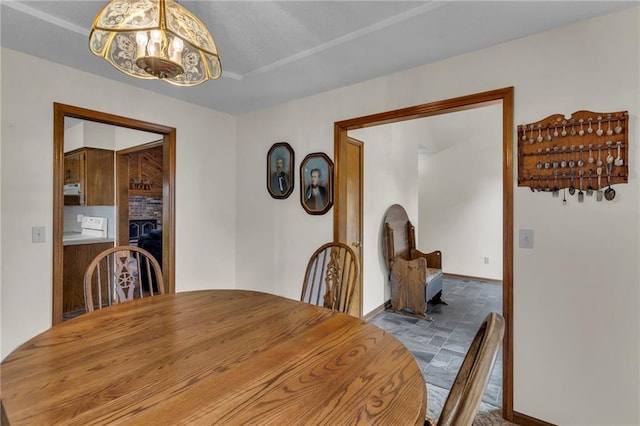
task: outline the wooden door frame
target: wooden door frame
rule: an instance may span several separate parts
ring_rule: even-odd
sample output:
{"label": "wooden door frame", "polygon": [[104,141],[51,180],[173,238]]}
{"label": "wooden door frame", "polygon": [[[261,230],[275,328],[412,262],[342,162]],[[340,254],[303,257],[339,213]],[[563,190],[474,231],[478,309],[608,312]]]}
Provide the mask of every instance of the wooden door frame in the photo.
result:
{"label": "wooden door frame", "polygon": [[334,152],[335,172],[334,219],[334,241],[343,241],[346,231],[346,183],[344,178],[345,158],[345,149],[341,142],[347,135],[347,131],[358,129],[457,112],[495,104],[502,104],[503,157],[502,161],[503,203],[503,313],[505,320],[505,332],[503,344],[503,390],[502,407],[503,417],[512,422],[514,418],[513,403],[513,189],[514,99],[514,87],[508,87],[495,90],[369,115],[341,121],[334,123]]}
{"label": "wooden door frame", "polygon": [[[355,138],[347,136],[345,140],[346,142],[342,158],[345,159],[346,151],[346,144],[357,145],[360,152],[358,158],[360,173],[359,180],[360,188],[358,201],[360,208],[358,220],[359,224],[358,235],[359,233],[359,247],[357,247],[359,272],[357,281],[355,285],[358,290],[359,298],[359,306],[357,306],[357,312],[353,309],[348,312],[352,315],[358,314],[357,316],[363,318],[363,296],[362,292],[363,284],[363,263],[362,259],[364,255],[364,231],[363,226],[364,216],[364,196],[362,188],[364,188],[364,142]],[[347,237],[345,233],[343,240],[334,238],[334,241],[342,241],[351,246],[354,241],[347,241]],[[346,195],[346,179],[343,179],[343,190],[341,193]],[[346,207],[347,204],[341,204]]]}
{"label": "wooden door frame", "polygon": [[63,195],[64,175],[64,126],[65,116],[93,122],[113,125],[162,135],[163,147],[163,278],[169,293],[175,292],[175,198],[176,134],[175,128],[115,115],[59,103],[54,103],[53,160],[53,228],[52,235],[53,257],[52,292],[52,325],[59,324],[63,319],[63,257],[64,249],[62,240],[64,225],[64,217],[63,213],[64,203]]}

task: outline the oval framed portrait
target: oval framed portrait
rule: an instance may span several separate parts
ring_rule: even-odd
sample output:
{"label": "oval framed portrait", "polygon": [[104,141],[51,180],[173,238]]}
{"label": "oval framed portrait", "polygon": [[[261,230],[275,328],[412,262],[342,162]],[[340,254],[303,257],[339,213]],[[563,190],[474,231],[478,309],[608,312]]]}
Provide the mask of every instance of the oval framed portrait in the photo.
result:
{"label": "oval framed portrait", "polygon": [[307,213],[314,215],[321,215],[326,213],[333,205],[333,163],[325,153],[311,153],[305,157],[300,166],[300,183],[301,205]]}
{"label": "oval framed portrait", "polygon": [[294,187],[294,151],[288,143],[284,142],[274,143],[267,154],[267,188],[270,195],[276,199],[287,199],[293,191]]}

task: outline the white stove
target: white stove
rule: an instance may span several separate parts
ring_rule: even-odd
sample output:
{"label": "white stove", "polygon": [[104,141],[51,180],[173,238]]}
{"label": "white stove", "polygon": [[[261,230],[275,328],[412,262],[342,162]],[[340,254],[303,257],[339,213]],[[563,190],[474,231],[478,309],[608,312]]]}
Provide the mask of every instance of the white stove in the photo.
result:
{"label": "white stove", "polygon": [[99,238],[107,238],[107,227],[108,219],[105,217],[100,217],[84,216],[82,220],[81,229],[81,233],[84,237]]}

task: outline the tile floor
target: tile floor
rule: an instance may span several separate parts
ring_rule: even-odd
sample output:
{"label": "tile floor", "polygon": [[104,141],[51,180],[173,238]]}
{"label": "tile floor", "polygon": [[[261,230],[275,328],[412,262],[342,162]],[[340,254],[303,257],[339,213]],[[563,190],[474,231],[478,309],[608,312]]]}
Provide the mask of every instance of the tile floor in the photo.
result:
{"label": "tile floor", "polygon": [[[449,390],[466,353],[468,347],[481,323],[489,312],[502,312],[502,286],[496,283],[445,275],[443,282],[443,299],[449,305],[428,305],[427,313],[434,321],[429,321],[387,311],[381,312],[368,321],[386,330],[400,340],[413,354],[421,368],[425,381],[430,389],[434,387]],[[500,407],[502,399],[502,351],[499,351],[483,401],[495,407]]]}

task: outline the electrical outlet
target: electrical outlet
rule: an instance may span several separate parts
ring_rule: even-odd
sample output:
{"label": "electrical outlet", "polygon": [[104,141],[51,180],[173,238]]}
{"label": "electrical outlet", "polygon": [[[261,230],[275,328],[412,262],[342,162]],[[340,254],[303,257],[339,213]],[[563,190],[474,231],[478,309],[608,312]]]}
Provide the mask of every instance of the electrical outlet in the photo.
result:
{"label": "electrical outlet", "polygon": [[82,214],[78,214],[77,217],[77,222],[82,222],[84,218],[84,215]]}
{"label": "electrical outlet", "polygon": [[490,263],[489,258],[490,257],[484,257],[484,264],[488,264]]}
{"label": "electrical outlet", "polygon": [[533,230],[527,229],[520,229],[519,232],[519,247],[522,248],[531,249],[533,248],[534,232]]}
{"label": "electrical outlet", "polygon": [[44,243],[46,240],[45,226],[33,226],[32,229],[32,243]]}

